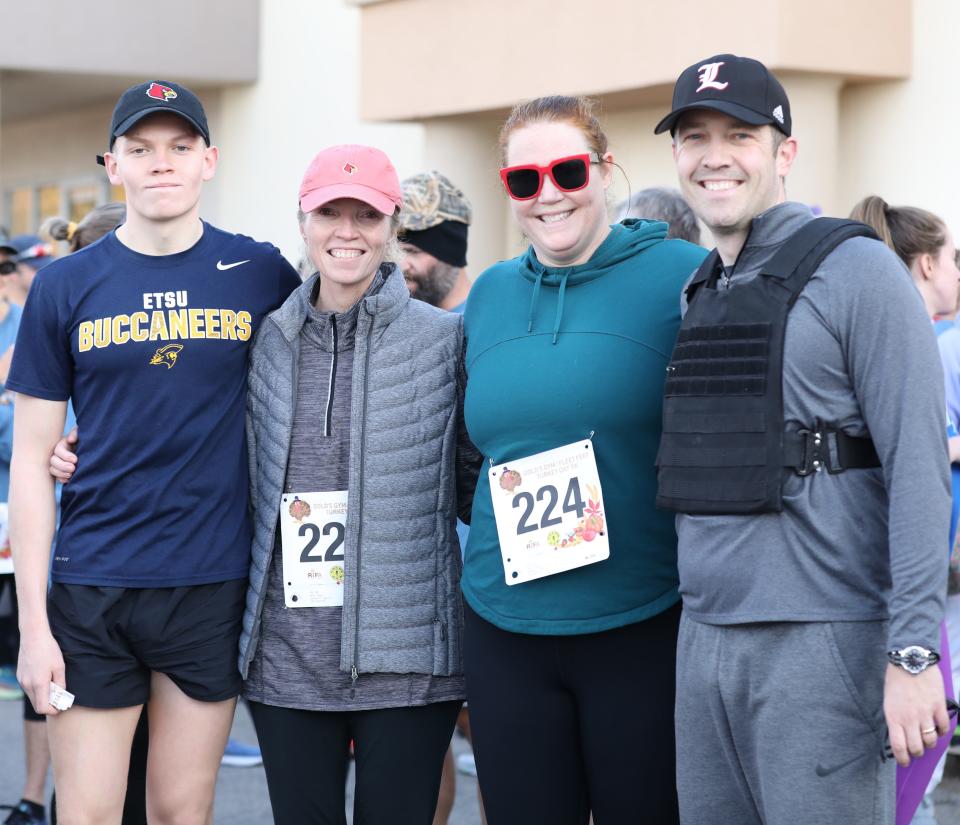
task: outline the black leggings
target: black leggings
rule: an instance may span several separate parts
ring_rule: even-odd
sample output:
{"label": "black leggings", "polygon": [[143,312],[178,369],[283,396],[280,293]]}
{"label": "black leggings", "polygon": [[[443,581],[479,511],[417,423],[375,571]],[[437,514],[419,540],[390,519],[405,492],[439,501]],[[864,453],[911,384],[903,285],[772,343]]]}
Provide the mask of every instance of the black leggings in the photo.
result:
{"label": "black leggings", "polygon": [[322,712],[282,708],[250,701],[249,706],[261,748],[275,825],[345,825],[345,788],[350,740],[354,741],[356,778],[353,825],[431,825],[435,813],[444,758],[462,702],[443,702],[417,707],[362,711]]}
{"label": "black leggings", "polygon": [[487,622],[465,605],[465,663],[473,742],[488,825],[586,825],[592,810],[594,825],[670,825],[678,822],[675,770],[674,709],[676,643],[680,612],[679,604],[648,620],[604,632],[567,636],[540,636],[506,632]]}

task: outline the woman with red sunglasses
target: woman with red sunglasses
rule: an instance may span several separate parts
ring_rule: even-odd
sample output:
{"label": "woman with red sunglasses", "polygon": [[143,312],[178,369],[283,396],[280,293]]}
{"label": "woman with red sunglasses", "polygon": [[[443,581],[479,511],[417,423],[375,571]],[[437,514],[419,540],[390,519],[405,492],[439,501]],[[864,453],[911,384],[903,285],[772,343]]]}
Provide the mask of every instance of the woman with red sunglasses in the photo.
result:
{"label": "woman with red sunglasses", "polygon": [[502,179],[518,225],[531,244],[523,255],[490,268],[474,284],[465,313],[468,381],[465,412],[471,439],[488,459],[476,490],[462,585],[466,604],[465,668],[482,793],[491,825],[540,822],[556,825],[586,825],[591,811],[597,825],[676,822],[673,715],[675,642],[680,612],[673,517],[654,508],[655,472],[665,371],[679,326],[681,286],[702,260],[704,250],[682,241],[665,241],[667,224],[638,219],[610,227],[606,208],[614,161],[589,100],[549,96],[516,107],[501,130]]}

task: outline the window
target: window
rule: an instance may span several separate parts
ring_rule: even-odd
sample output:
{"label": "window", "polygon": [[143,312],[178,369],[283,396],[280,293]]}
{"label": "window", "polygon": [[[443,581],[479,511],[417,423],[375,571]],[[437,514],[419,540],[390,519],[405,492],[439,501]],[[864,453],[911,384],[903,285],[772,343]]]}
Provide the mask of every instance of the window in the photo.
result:
{"label": "window", "polygon": [[53,216],[62,216],[77,223],[93,208],[110,200],[125,201],[122,187],[110,185],[106,179],[96,180],[85,179],[17,187],[4,192],[0,202],[5,208],[0,217],[0,225],[6,226],[12,235],[37,232],[44,219]]}
{"label": "window", "polygon": [[25,187],[21,187],[12,191],[10,198],[10,231],[12,235],[22,234],[30,232],[33,227],[33,189]]}
{"label": "window", "polygon": [[90,211],[98,205],[100,187],[94,184],[69,187],[67,194],[67,216],[70,221],[78,222]]}
{"label": "window", "polygon": [[59,186],[52,185],[38,187],[39,213],[37,217],[37,227],[47,218],[61,214],[61,190]]}

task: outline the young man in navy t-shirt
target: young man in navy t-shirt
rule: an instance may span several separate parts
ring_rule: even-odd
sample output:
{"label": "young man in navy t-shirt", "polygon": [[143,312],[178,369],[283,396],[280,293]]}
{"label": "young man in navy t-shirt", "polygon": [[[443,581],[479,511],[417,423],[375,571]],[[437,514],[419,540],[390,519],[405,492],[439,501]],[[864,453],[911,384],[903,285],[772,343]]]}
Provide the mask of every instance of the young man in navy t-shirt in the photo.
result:
{"label": "young man in navy t-shirt", "polygon": [[[12,539],[22,626],[19,678],[37,710],[47,714],[61,818],[102,823],[120,821],[131,741],[143,703],[149,703],[151,731],[147,802],[151,822],[209,823],[217,771],[241,686],[236,659],[249,559],[248,474],[243,446],[247,350],[259,322],[299,284],[297,275],[275,247],[219,230],[200,220],[198,203],[203,182],[213,178],[218,158],[201,104],[190,91],[173,83],[149,82],[126,90],[114,112],[104,163],[111,182],[125,187],[127,222],[96,243],[44,269],[33,284],[25,308],[7,388],[17,392],[10,502]],[[47,460],[62,431],[67,399],[72,399],[81,435],[76,474],[63,492],[49,597],[46,589],[56,510]],[[51,681],[76,695],[75,707],[59,714],[50,704]]]}

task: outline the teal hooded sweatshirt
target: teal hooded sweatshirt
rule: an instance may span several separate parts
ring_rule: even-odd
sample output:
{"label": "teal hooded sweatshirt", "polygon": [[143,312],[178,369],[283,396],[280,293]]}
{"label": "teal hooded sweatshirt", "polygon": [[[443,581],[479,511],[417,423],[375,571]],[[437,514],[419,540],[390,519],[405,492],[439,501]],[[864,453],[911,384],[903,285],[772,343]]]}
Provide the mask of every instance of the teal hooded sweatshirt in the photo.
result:
{"label": "teal hooded sweatshirt", "polygon": [[597,632],[647,619],[679,601],[674,514],[655,509],[656,478],[655,461],[661,430],[662,395],[666,369],[680,324],[680,296],[684,284],[707,253],[701,248],[679,240],[665,240],[666,223],[635,220],[616,225],[586,264],[556,269],[540,264],[532,247],[523,256],[496,264],[479,276],[471,291],[465,313],[467,384],[464,412],[470,437],[486,458],[496,463],[507,462],[587,438],[591,434],[605,503],[610,552],[607,560],[548,577],[507,587],[492,506],[488,472],[481,471],[475,495],[462,582],[463,593],[472,610],[501,629],[521,633],[561,635]]}

